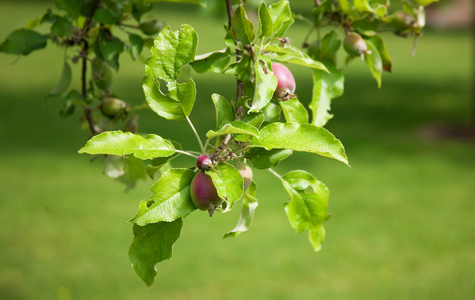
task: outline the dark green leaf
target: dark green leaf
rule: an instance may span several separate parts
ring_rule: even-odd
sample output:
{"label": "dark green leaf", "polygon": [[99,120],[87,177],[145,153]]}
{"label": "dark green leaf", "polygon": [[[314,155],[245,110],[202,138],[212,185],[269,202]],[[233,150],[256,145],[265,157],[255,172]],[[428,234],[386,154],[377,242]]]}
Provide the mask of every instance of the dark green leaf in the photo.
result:
{"label": "dark green leaf", "polygon": [[51,28],[51,33],[59,37],[67,37],[71,35],[72,25],[70,21],[68,19],[60,17],[57,17]]}
{"label": "dark green leaf", "polygon": [[111,25],[114,24],[119,21],[119,16],[113,11],[102,7],[98,7],[100,8],[97,8],[93,16],[93,21],[103,24],[107,24]]}
{"label": "dark green leaf", "polygon": [[348,163],[344,148],[340,141],[333,136],[330,132],[323,128],[315,126],[311,124],[283,123],[273,123],[263,127],[260,131],[260,138],[252,138],[250,145],[257,147],[262,147],[268,150],[275,149],[286,149],[314,153],[324,156],[336,159],[347,164]]}
{"label": "dark green leaf", "polygon": [[155,269],[156,264],[164,260],[169,259],[172,255],[172,246],[180,236],[182,221],[180,218],[172,222],[161,222],[147,225],[142,227],[136,224],[133,225],[134,238],[129,250],[129,259],[133,267],[140,278],[144,281],[147,286],[151,286],[157,273]]}
{"label": "dark green leaf", "polygon": [[186,216],[195,210],[196,208],[191,199],[190,192],[190,186],[195,173],[189,169],[169,169],[163,173],[161,177],[151,188],[153,195],[151,199],[153,203],[148,205],[146,200],[141,202],[137,215],[128,222],[136,223],[141,226],[151,223],[156,223],[161,221],[165,221],[169,222]]}
{"label": "dark green leaf", "polygon": [[90,139],[83,148],[78,151],[80,153],[117,155],[121,156],[129,154],[134,154],[135,157],[142,159],[151,159],[157,157],[172,155],[175,151],[175,149],[171,143],[157,135],[151,134],[144,137],[129,132],[115,131],[108,131],[95,136]]}
{"label": "dark green leaf", "polygon": [[35,31],[28,29],[19,29],[12,32],[0,45],[0,52],[2,52],[10,54],[27,55],[33,51],[44,48],[47,44],[47,40],[49,39],[49,35],[43,35]]}
{"label": "dark green leaf", "polygon": [[258,201],[255,197],[256,185],[254,181],[252,181],[248,189],[244,192],[243,203],[240,217],[238,223],[234,229],[229,232],[225,234],[223,238],[231,237],[235,237],[244,232],[248,230],[251,224],[253,219],[254,213],[258,205]]}
{"label": "dark green leaf", "polygon": [[107,38],[101,33],[100,37],[99,42],[100,49],[102,56],[109,65],[117,71],[119,68],[119,57],[121,53],[122,53],[124,49],[124,45],[122,41],[117,37],[113,37]]}
{"label": "dark green leaf", "polygon": [[292,154],[293,151],[288,149],[281,149],[265,150],[264,148],[260,148],[256,147],[251,149],[246,156],[253,164],[254,167],[258,169],[266,169],[275,167],[279,162],[285,159]]}
{"label": "dark green leaf", "polygon": [[54,2],[56,6],[59,10],[63,10],[67,12],[71,17],[74,20],[78,18],[81,7],[81,2],[83,2],[84,1],[74,0],[54,0]]}
{"label": "dark green leaf", "polygon": [[71,83],[72,77],[72,71],[70,65],[65,61],[63,65],[62,74],[61,72],[61,77],[58,83],[49,93],[46,97],[45,100],[46,102],[50,102],[62,97]]}
{"label": "dark green leaf", "polygon": [[129,34],[130,48],[130,54],[133,60],[137,59],[140,55],[142,51],[144,45],[144,41],[141,36],[140,36],[136,34]]}
{"label": "dark green leaf", "polygon": [[196,4],[201,6],[206,7],[206,2],[199,0],[143,0],[146,2],[166,2],[183,3]]}

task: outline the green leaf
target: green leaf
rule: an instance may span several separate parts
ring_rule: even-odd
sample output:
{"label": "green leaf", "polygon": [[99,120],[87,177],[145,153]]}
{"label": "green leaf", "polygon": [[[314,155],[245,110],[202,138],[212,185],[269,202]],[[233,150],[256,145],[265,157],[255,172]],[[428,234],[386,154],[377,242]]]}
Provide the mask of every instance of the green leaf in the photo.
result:
{"label": "green leaf", "polygon": [[132,156],[121,157],[117,156],[108,156],[105,165],[104,172],[107,176],[115,179],[122,183],[126,185],[126,191],[134,188],[138,180],[146,178],[145,166],[142,160],[139,159]]}
{"label": "green leaf", "polygon": [[318,69],[328,71],[326,67],[320,62],[316,61],[311,58],[306,54],[305,54],[295,47],[288,44],[281,46],[272,44],[265,47],[266,55],[270,57],[272,61],[276,61],[290,63],[300,65],[314,69]]}
{"label": "green leaf", "polygon": [[161,177],[151,188],[153,195],[151,199],[154,202],[148,205],[148,201],[143,200],[140,204],[138,213],[130,222],[143,226],[150,223],[155,223],[163,221],[169,222],[186,216],[193,212],[196,208],[191,199],[190,192],[190,186],[195,173],[189,169],[169,169],[163,173]]}
{"label": "green leaf", "polygon": [[195,4],[199,5],[203,7],[205,7],[207,6],[206,2],[198,0],[143,0],[146,2],[167,2],[180,3],[184,3]]}
{"label": "green leaf", "polygon": [[273,30],[273,36],[280,37],[284,34],[287,29],[294,21],[292,17],[292,13],[290,8],[289,1],[285,0],[282,0],[269,6],[268,9],[270,15],[272,19]]}
{"label": "green leaf", "polygon": [[119,16],[113,11],[102,7],[98,7],[100,8],[97,8],[93,16],[92,20],[99,23],[106,24],[110,24],[108,25],[114,24],[119,21]]}
{"label": "green leaf", "polygon": [[70,21],[68,19],[60,17],[56,17],[56,20],[51,27],[51,33],[59,37],[66,37],[70,35],[72,30],[72,25]]}
{"label": "green leaf", "polygon": [[379,53],[380,54],[383,66],[383,70],[386,71],[391,72],[392,67],[392,63],[388,53],[387,50],[386,46],[383,39],[378,35],[375,35],[368,39],[375,48],[376,48]]}
{"label": "green leaf", "polygon": [[151,159],[157,157],[167,156],[171,155],[175,152],[175,148],[169,141],[164,139],[157,135],[151,134],[144,137],[129,132],[115,131],[108,131],[95,136],[88,141],[85,146],[80,149],[77,153],[100,154],[104,154],[124,156],[124,155],[131,154],[140,159]]}
{"label": "green leaf", "polygon": [[248,230],[251,224],[253,219],[254,213],[258,205],[258,202],[255,196],[256,190],[256,185],[253,180],[248,188],[244,193],[243,203],[238,223],[234,229],[229,232],[225,234],[223,238],[235,237],[244,232]]}
{"label": "green leaf", "polygon": [[231,134],[243,134],[250,135],[255,137],[259,137],[259,131],[253,126],[245,123],[241,121],[232,121],[232,122],[224,125],[223,127],[216,131],[211,130],[207,132],[206,136],[211,139],[217,136]]}
{"label": "green leaf", "polygon": [[260,38],[265,37],[271,37],[273,32],[273,21],[269,11],[265,3],[261,2],[258,9],[259,24],[258,35]]}
{"label": "green leaf", "polygon": [[163,118],[171,120],[180,120],[189,115],[196,99],[196,87],[194,82],[191,78],[185,83],[176,84],[174,81],[168,84],[169,92],[167,95],[163,94],[160,89],[160,83],[151,76],[151,72],[154,72],[146,65],[146,75],[143,80],[143,88],[146,100],[153,111]]}
{"label": "green leaf", "polygon": [[228,48],[222,50],[209,53],[195,57],[195,61],[192,62],[191,65],[196,72],[201,73],[209,72],[220,73],[224,72],[229,63],[231,59],[231,50]]}
{"label": "green leaf", "polygon": [[258,169],[266,169],[275,167],[279,162],[285,159],[291,155],[293,151],[288,149],[280,149],[266,150],[263,148],[256,147],[252,149],[246,154],[246,158],[247,158],[252,162],[254,167]]}
{"label": "green leaf", "polygon": [[371,41],[367,40],[365,40],[368,50],[372,52],[369,54],[365,54],[364,57],[372,75],[376,81],[379,89],[381,86],[383,68],[383,64],[381,56],[378,50],[373,44]]}
{"label": "green leaf", "polygon": [[80,9],[81,5],[80,4],[84,1],[74,0],[54,0],[55,5],[59,10],[63,10],[67,12],[72,19],[77,19],[79,16]]}
{"label": "green leaf", "polygon": [[336,67],[332,61],[326,64],[327,67],[330,73],[324,72],[320,70],[313,70],[313,83],[312,98],[309,106],[312,111],[312,124],[314,125],[323,127],[333,116],[333,115],[329,113],[332,99],[340,96],[343,94],[344,84],[344,76]]}
{"label": "green leaf", "polygon": [[339,0],[340,6],[342,9],[342,10],[345,14],[351,11],[351,6],[349,0]]}
{"label": "green leaf", "polygon": [[215,107],[216,113],[216,129],[220,129],[221,128],[228,123],[232,122],[233,118],[234,120],[234,115],[233,110],[230,104],[224,97],[220,95],[215,93],[211,97]]}
{"label": "green leaf", "polygon": [[432,3],[440,1],[438,0],[415,0],[416,3],[423,6],[426,6]]}
{"label": "green leaf", "polygon": [[322,224],[330,218],[327,212],[329,193],[328,188],[321,182],[308,172],[300,170],[296,170],[288,173],[282,177],[282,182],[290,197],[290,201],[285,204],[285,210],[289,221],[292,227],[300,233],[305,230],[309,230],[309,239],[315,251],[319,250],[323,241],[323,228]]}
{"label": "green leaf", "polygon": [[340,141],[333,136],[329,131],[321,127],[318,127],[311,124],[283,123],[273,123],[263,127],[260,131],[260,138],[253,138],[249,146],[262,147],[268,150],[275,149],[286,149],[314,153],[327,157],[334,158],[348,165],[348,161],[343,146]]}
{"label": "green leaf", "polygon": [[113,68],[117,71],[119,68],[119,55],[123,52],[124,48],[124,44],[122,42],[119,38],[115,37],[106,38],[101,31],[99,42],[100,49],[102,56],[107,63]]}
{"label": "green leaf", "polygon": [[33,30],[29,29],[19,29],[12,32],[0,45],[0,52],[2,52],[10,54],[27,55],[33,51],[46,47],[49,36],[47,35],[43,35]]}
{"label": "green leaf", "polygon": [[155,40],[154,45],[151,49],[152,53],[151,57],[147,61],[145,66],[149,68],[149,72],[145,72],[147,76],[152,76],[153,81],[159,78],[168,82],[173,82],[179,77],[182,69],[192,61],[194,60],[197,45],[198,37],[194,29],[190,26],[185,24],[177,31],[171,31],[169,25],[163,29]]}
{"label": "green leaf", "polygon": [[338,34],[334,31],[332,31],[328,33],[323,37],[322,42],[320,53],[320,59],[329,59],[334,61],[336,56],[336,54],[341,44],[341,40],[339,39]]}
{"label": "green leaf", "polygon": [[308,113],[303,104],[296,98],[294,98],[284,101],[280,101],[279,103],[285,118],[286,122],[290,122],[299,123],[301,124],[308,123]]}
{"label": "green leaf", "polygon": [[135,60],[139,57],[143,49],[144,45],[144,41],[140,35],[134,34],[129,34],[130,48],[130,54],[132,59]]}
{"label": "green leaf", "polygon": [[133,267],[140,278],[144,281],[147,286],[151,286],[157,273],[155,267],[157,263],[171,258],[172,254],[172,246],[180,236],[180,232],[182,227],[182,219],[178,219],[172,222],[162,222],[140,226],[136,224],[133,225],[133,230],[134,238],[129,250],[129,259]]}
{"label": "green leaf", "polygon": [[228,211],[232,209],[235,202],[239,200],[242,196],[244,191],[244,186],[243,179],[241,175],[234,166],[226,163],[219,163],[216,167],[205,172],[207,175],[211,176],[213,183],[217,190],[218,196],[226,202],[227,206],[224,212]]}
{"label": "green leaf", "polygon": [[235,40],[240,42],[245,45],[250,45],[254,38],[253,23],[247,18],[246,13],[244,7],[240,5],[236,9],[233,14],[231,25],[231,32]]}
{"label": "green leaf", "polygon": [[[268,63],[268,59],[260,55],[260,59],[255,62],[254,67],[256,77],[255,78],[255,91],[254,96],[251,107],[248,112],[256,112],[262,109],[269,103],[272,98],[277,86],[277,77],[271,72],[266,70],[270,70],[270,60]],[[262,59],[266,61],[265,66],[265,71],[263,65],[260,60]]]}
{"label": "green leaf", "polygon": [[46,95],[45,101],[49,102],[55,100],[59,97],[62,97],[70,85],[72,80],[72,71],[70,65],[65,61],[63,65],[62,74],[61,72],[61,77],[57,85],[51,90],[47,96]]}

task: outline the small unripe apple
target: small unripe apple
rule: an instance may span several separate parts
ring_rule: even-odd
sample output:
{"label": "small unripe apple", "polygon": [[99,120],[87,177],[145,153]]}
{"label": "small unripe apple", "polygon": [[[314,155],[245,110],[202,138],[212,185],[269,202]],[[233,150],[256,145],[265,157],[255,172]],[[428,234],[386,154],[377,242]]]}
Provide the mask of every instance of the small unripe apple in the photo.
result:
{"label": "small unripe apple", "polygon": [[278,80],[277,86],[273,96],[274,100],[283,101],[287,100],[296,96],[296,95],[292,94],[295,92],[296,86],[295,80],[291,72],[288,68],[283,65],[279,63],[271,63],[272,69],[274,74]]}
{"label": "small unripe apple", "polygon": [[209,169],[212,165],[212,161],[209,155],[201,155],[197,157],[196,165],[199,169],[204,170]]}
{"label": "small unripe apple", "polygon": [[102,114],[107,117],[112,119],[115,118],[119,117],[123,115],[127,112],[128,106],[125,102],[119,99],[110,97],[112,98],[106,98],[101,102],[100,107]]}
{"label": "small unripe apple", "polygon": [[280,106],[272,102],[269,102],[262,110],[264,117],[265,122],[267,122],[271,123],[280,121],[281,114],[281,110]]}
{"label": "small unripe apple", "polygon": [[142,32],[147,35],[153,35],[157,34],[161,31],[163,27],[163,23],[157,20],[158,19],[154,19],[152,20],[151,20],[140,23],[139,27]]}
{"label": "small unripe apple", "polygon": [[353,56],[360,56],[364,54],[368,53],[366,42],[363,39],[358,33],[352,32],[347,35],[346,35],[343,46],[344,46],[345,51],[349,54]]}
{"label": "small unripe apple", "polygon": [[247,190],[251,183],[252,182],[253,174],[252,168],[246,164],[240,161],[239,160],[236,164],[236,168],[241,175],[244,181],[244,190]]}
{"label": "small unripe apple", "polygon": [[192,201],[198,209],[203,210],[208,210],[211,217],[214,211],[223,201],[219,196],[210,176],[206,174],[202,171],[199,171],[194,177],[191,184],[191,195]]}
{"label": "small unripe apple", "polygon": [[397,31],[402,31],[408,29],[412,27],[415,21],[415,18],[408,13],[404,11],[396,11],[390,18],[390,23],[393,28]]}

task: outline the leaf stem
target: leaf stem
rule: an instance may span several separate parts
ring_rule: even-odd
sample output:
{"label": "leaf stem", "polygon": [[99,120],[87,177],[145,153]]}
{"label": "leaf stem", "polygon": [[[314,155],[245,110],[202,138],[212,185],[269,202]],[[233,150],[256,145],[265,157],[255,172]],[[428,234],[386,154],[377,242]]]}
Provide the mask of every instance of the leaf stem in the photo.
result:
{"label": "leaf stem", "polygon": [[200,138],[199,135],[196,130],[189,117],[187,116],[186,115],[186,120],[187,120],[191,128],[194,133],[197,140],[200,146],[202,153],[205,153],[206,151]]}
{"label": "leaf stem", "polygon": [[176,154],[177,153],[186,155],[192,157],[197,158],[198,156],[186,151],[175,149]]}
{"label": "leaf stem", "polygon": [[284,180],[279,174],[272,169],[270,168],[268,168],[268,171],[274,175],[282,181]]}

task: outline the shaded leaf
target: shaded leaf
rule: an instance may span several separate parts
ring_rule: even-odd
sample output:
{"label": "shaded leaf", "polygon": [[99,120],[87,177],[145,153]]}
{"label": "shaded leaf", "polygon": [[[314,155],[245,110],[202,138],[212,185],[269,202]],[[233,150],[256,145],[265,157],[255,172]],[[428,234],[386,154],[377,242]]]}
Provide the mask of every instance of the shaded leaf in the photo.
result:
{"label": "shaded leaf", "polygon": [[10,54],[27,55],[33,51],[44,48],[47,44],[47,40],[49,39],[49,35],[43,35],[33,30],[29,29],[19,29],[12,32],[0,45],[0,52],[2,52]]}
{"label": "shaded leaf", "polygon": [[254,213],[258,205],[258,202],[255,196],[256,190],[256,185],[253,180],[248,188],[244,193],[243,202],[241,212],[238,223],[234,229],[229,232],[225,234],[223,238],[235,237],[244,232],[248,230],[252,222],[254,215]]}

